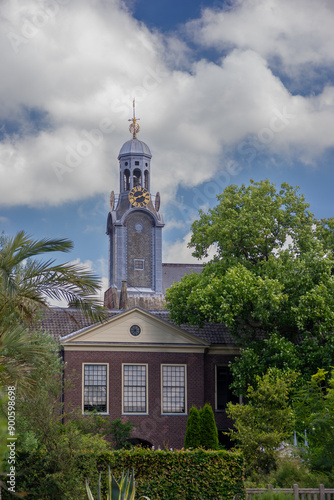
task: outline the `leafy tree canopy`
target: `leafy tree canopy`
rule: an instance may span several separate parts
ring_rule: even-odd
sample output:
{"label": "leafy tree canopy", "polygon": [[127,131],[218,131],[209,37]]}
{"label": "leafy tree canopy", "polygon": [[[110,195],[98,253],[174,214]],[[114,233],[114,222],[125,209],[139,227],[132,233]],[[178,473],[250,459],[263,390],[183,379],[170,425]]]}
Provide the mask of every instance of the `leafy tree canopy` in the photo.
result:
{"label": "leafy tree canopy", "polygon": [[186,275],[180,283],[176,283],[167,291],[166,298],[173,319],[178,323],[201,324],[205,321],[222,322],[229,326],[234,335],[245,343],[259,337],[259,330],[264,337],[276,331],[293,341],[304,330],[318,337],[334,328],[334,280],[332,276],[333,221],[318,221],[310,211],[303,195],[298,194],[298,189],[284,183],[279,190],[267,180],[259,182],[252,181],[249,187],[230,185],[218,198],[218,205],[206,213],[200,211],[200,218],[191,225],[193,233],[189,246],[195,249],[193,255],[199,258],[207,256],[210,247],[215,246],[216,254],[212,261],[204,265],[203,273]]}
{"label": "leafy tree canopy", "polygon": [[200,210],[199,217],[192,225],[192,236],[189,246],[194,249],[193,255],[200,259],[207,256],[210,248],[215,248],[215,257],[204,266],[202,273],[186,275],[179,283],[174,283],[166,293],[167,304],[172,318],[177,324],[188,323],[201,326],[205,321],[224,323],[243,348],[242,355],[232,368],[235,381],[234,388],[245,391],[247,383],[255,383],[255,377],[266,372],[270,366],[283,370],[298,370],[305,375],[306,379],[320,367],[327,369],[334,363],[334,346],[332,336],[334,328],[334,275],[333,271],[334,229],[334,218],[319,220],[309,211],[309,206],[297,189],[283,183],[278,190],[275,185],[266,180],[259,182],[251,181],[249,187],[230,185],[217,197],[218,205],[206,213]]}

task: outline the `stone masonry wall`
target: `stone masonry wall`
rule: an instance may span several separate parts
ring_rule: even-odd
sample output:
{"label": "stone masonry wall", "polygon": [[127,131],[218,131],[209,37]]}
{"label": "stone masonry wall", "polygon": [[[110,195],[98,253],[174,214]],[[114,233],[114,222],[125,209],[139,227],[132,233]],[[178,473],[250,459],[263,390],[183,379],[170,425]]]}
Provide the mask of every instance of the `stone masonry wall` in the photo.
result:
{"label": "stone masonry wall", "polygon": [[[152,225],[153,219],[148,215],[139,211],[129,215],[126,221],[127,231],[127,287],[139,287],[152,288]],[[143,270],[135,270],[134,260],[136,259],[143,260]]]}

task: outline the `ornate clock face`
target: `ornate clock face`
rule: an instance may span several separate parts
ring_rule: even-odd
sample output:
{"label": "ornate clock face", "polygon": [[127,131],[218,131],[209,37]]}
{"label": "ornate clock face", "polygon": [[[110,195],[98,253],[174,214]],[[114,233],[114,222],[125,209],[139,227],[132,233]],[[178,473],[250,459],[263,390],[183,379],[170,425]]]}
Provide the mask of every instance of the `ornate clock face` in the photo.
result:
{"label": "ornate clock face", "polygon": [[144,207],[149,203],[150,199],[150,195],[148,191],[146,189],[139,186],[135,186],[129,193],[128,197],[131,204],[136,207]]}

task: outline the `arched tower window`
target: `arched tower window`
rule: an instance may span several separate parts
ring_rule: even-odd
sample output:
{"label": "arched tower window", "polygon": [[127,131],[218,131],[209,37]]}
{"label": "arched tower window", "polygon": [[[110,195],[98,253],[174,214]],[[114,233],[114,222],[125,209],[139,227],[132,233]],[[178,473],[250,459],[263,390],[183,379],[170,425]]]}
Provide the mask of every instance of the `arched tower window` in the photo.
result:
{"label": "arched tower window", "polygon": [[141,186],[141,170],[139,169],[135,169],[133,172],[133,187],[140,186]]}
{"label": "arched tower window", "polygon": [[124,191],[129,191],[130,189],[130,171],[127,169],[125,169],[123,175],[123,185]]}
{"label": "arched tower window", "polygon": [[148,191],[149,189],[149,174],[148,170],[145,170],[144,175],[144,186]]}

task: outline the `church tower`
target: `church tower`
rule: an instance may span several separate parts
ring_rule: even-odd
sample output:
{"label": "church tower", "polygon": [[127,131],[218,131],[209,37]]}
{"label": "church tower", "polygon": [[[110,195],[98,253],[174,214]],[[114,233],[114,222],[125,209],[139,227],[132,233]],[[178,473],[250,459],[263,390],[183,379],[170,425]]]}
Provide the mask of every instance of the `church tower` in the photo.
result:
{"label": "church tower", "polygon": [[150,192],[150,165],[152,156],[148,146],[137,138],[139,130],[138,120],[135,116],[135,104],[133,101],[133,117],[129,128],[132,138],[123,144],[118,156],[119,164],[119,194],[115,196],[114,191],[111,192],[110,203],[110,209],[107,222],[107,233],[109,237],[109,290],[120,292],[122,287],[122,283],[126,282],[130,305],[133,305],[139,301],[131,301],[131,298],[147,297],[146,298],[162,297],[162,229],[164,225],[163,216],[159,213],[160,203],[160,193],[152,196]]}

